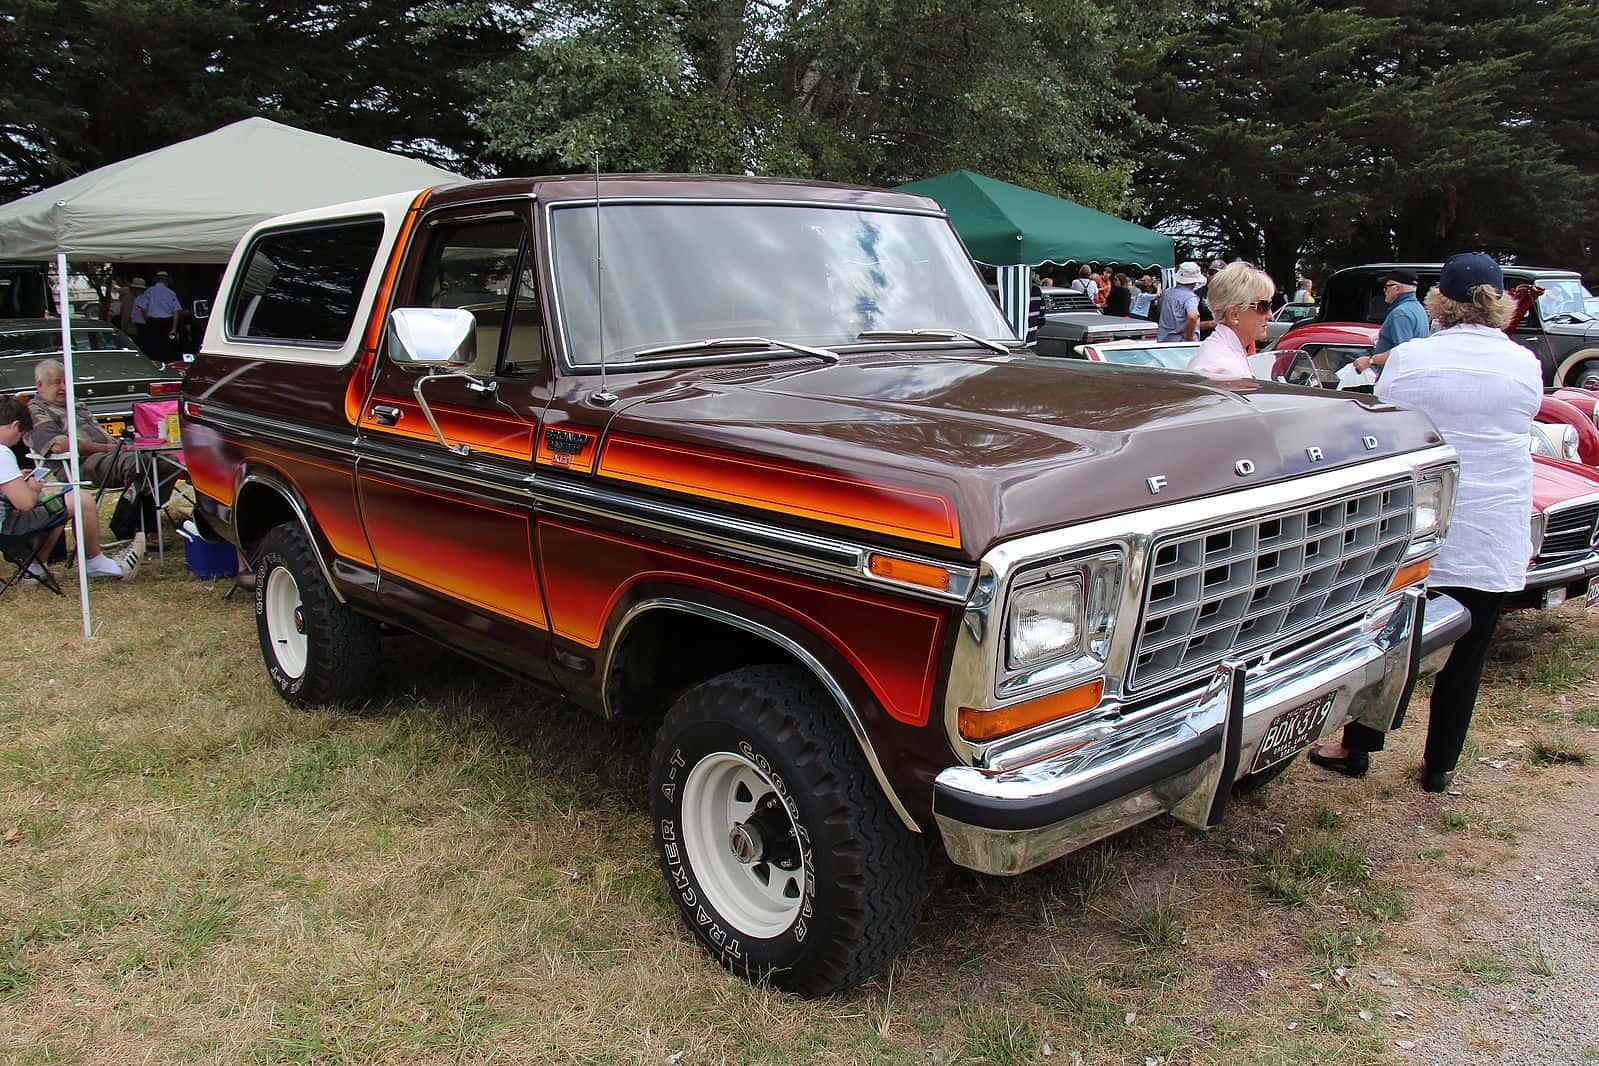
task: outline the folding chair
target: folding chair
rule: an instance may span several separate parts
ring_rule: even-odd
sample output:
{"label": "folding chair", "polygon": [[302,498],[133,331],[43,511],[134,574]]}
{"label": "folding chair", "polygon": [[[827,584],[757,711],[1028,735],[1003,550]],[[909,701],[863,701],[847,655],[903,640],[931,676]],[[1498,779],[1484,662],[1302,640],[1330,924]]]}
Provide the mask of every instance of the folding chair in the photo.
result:
{"label": "folding chair", "polygon": [[[67,523],[68,515],[64,513],[57,516],[47,524],[25,534],[13,535],[0,533],[0,553],[7,562],[14,564],[14,569],[0,586],[0,597],[25,578],[30,563],[38,562],[43,569],[46,565],[42,555],[42,543],[47,533]],[[58,596],[64,595],[53,574],[44,569],[45,577],[39,582]]]}

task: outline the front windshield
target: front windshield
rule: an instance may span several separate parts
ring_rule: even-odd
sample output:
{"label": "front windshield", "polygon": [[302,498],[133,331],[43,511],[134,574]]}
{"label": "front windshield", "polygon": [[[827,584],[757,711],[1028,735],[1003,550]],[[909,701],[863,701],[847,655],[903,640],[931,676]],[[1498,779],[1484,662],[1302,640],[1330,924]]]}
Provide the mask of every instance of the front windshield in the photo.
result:
{"label": "front windshield", "polygon": [[1578,278],[1561,278],[1557,279],[1539,279],[1537,285],[1546,291],[1537,298],[1540,315],[1546,318],[1559,314],[1583,313],[1587,311],[1587,301],[1592,297]]}
{"label": "front windshield", "polygon": [[1099,349],[1106,361],[1118,364],[1180,370],[1186,369],[1198,345],[1193,344],[1141,348]]}
{"label": "front windshield", "polygon": [[868,330],[955,329],[998,341],[1017,341],[945,220],[935,217],[840,207],[744,204],[605,203],[601,219],[601,270],[596,270],[594,207],[555,207],[551,216],[553,258],[560,326],[569,358],[579,366],[599,363],[597,273],[603,280],[604,342],[608,364],[628,363],[639,350],[712,338],[758,337],[819,346],[853,344]]}

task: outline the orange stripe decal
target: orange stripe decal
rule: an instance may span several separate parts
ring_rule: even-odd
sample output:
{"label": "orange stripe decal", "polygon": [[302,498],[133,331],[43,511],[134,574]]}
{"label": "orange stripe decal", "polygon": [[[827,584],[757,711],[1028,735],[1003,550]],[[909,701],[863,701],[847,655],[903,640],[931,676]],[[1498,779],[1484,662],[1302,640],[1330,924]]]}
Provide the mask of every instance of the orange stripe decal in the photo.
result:
{"label": "orange stripe decal", "polygon": [[613,434],[605,444],[598,469],[601,475],[644,485],[861,529],[949,547],[960,547],[960,532],[953,503],[947,498],[919,490],[864,481],[812,468],[710,451],[684,445]]}

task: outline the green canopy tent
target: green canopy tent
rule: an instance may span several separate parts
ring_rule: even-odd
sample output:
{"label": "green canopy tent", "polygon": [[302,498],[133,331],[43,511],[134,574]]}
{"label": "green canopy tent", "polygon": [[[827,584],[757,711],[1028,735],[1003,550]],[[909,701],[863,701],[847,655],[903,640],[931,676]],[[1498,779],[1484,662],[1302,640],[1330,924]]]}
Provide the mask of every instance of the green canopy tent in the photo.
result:
{"label": "green canopy tent", "polygon": [[1170,268],[1175,265],[1173,238],[1067,200],[963,170],[900,186],[901,190],[931,197],[942,206],[975,260],[998,269],[1001,307],[1022,336],[1025,329],[1029,269],[1043,263],[1096,262]]}

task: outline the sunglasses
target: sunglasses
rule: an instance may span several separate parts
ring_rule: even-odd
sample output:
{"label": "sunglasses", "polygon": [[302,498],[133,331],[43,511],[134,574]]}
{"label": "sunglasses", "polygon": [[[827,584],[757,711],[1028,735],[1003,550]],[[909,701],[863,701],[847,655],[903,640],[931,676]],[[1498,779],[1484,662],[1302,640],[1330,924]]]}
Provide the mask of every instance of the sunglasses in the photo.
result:
{"label": "sunglasses", "polygon": [[1272,312],[1271,299],[1265,299],[1244,305],[1246,308],[1251,309],[1261,314],[1268,315]]}

